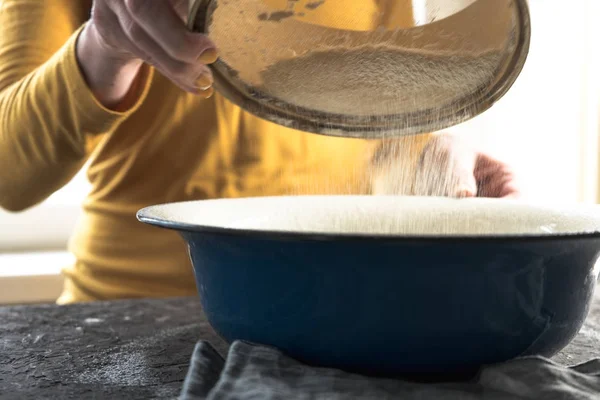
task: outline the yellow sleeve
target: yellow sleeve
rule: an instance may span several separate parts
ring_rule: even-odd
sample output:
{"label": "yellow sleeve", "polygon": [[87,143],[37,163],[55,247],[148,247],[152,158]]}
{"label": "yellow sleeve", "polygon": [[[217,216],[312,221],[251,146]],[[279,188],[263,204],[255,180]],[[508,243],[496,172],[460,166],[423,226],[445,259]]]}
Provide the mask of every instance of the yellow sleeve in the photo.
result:
{"label": "yellow sleeve", "polygon": [[91,2],[78,0],[0,0],[0,207],[10,211],[20,211],[41,202],[69,181],[83,165],[88,155],[86,146],[95,135],[112,131],[138,107],[147,92],[149,69],[144,70],[146,84],[139,91],[139,97],[133,106],[125,112],[117,112],[106,109],[97,101],[85,82],[76,60],[75,47],[78,35],[89,15]]}

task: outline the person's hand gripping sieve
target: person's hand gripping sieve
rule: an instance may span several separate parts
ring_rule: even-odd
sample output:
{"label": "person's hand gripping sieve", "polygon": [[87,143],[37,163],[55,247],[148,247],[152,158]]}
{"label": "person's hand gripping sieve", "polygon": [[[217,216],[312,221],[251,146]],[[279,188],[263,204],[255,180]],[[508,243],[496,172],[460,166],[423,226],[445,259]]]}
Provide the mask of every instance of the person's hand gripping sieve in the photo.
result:
{"label": "person's hand gripping sieve", "polygon": [[92,90],[101,103],[110,108],[119,108],[126,99],[139,74],[142,65],[146,63],[154,67],[161,73],[185,91],[207,97],[212,96],[212,75],[207,65],[217,61],[217,47],[204,35],[190,32],[186,26],[188,0],[94,0],[91,17],[78,39],[77,50],[77,57],[84,76]]}

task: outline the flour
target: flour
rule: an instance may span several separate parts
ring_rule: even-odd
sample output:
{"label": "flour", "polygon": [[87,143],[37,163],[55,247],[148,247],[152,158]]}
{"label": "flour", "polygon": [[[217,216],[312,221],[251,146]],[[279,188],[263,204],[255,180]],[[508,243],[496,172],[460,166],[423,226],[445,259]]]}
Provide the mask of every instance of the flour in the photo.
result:
{"label": "flour", "polygon": [[262,92],[295,106],[336,115],[359,116],[381,116],[407,113],[446,106],[448,101],[457,101],[467,94],[475,93],[494,79],[500,56],[496,53],[482,54],[476,57],[468,56],[427,54],[395,49],[385,46],[379,46],[316,52],[275,63],[261,73],[262,84],[258,89]]}
{"label": "flour", "polygon": [[[513,0],[465,0],[449,6],[444,1],[426,2],[422,6],[428,17],[418,25],[411,2],[334,2],[289,0],[280,2],[246,1],[241,9],[239,2],[223,0],[210,10],[207,31],[220,48],[219,72],[243,93],[237,98],[246,98],[256,115],[288,127],[296,127],[292,121],[302,120],[305,128],[315,123],[315,132],[342,136],[381,137],[382,132],[396,134],[441,128],[462,122],[482,112],[502,89],[503,80],[510,79],[507,72],[519,44],[518,16]],[[469,197],[478,193],[473,177],[464,177],[470,161],[462,160],[465,153],[429,151],[421,157],[422,148],[407,138],[400,142],[385,141],[390,156],[367,165],[365,172],[375,194],[416,195],[452,197]],[[274,111],[261,116],[261,110]]]}
{"label": "flour", "polygon": [[104,320],[103,319],[93,318],[86,318],[84,321],[85,324],[90,325],[98,324],[104,322]]}
{"label": "flour", "polygon": [[259,202],[245,202],[243,211],[237,212],[232,209],[230,222],[224,225],[229,228],[263,231],[298,232],[332,234],[400,235],[410,237],[435,236],[538,235],[538,236],[595,232],[600,222],[600,216],[581,207],[567,208],[531,205],[512,200],[488,199],[480,198],[462,199],[410,196],[401,197],[391,196],[324,196],[316,197],[262,198]]}
{"label": "flour", "polygon": [[407,237],[440,236],[489,235],[493,236],[512,235],[524,236],[569,235],[598,232],[600,216],[596,205],[529,204],[518,200],[479,198],[458,199],[452,198],[412,196],[326,195],[313,196],[280,196],[220,199],[177,203],[150,207],[141,211],[141,217],[177,224],[194,225],[200,229],[209,228],[238,230],[290,232],[337,234],[399,235]]}
{"label": "flour", "polygon": [[[440,110],[448,105],[448,101],[459,101],[466,95],[473,95],[493,81],[500,61],[498,53],[490,52],[476,56],[447,55],[404,50],[381,45],[349,49],[334,49],[327,51],[315,52],[276,63],[262,71],[260,91],[295,106],[311,110],[316,113],[328,113],[348,118],[361,117],[384,120],[390,115],[416,113],[425,110]],[[418,145],[422,138],[406,136],[400,140],[385,140],[373,160],[368,172],[374,194],[414,195],[457,197],[476,196],[477,189],[473,176],[474,159],[470,160],[474,153],[443,145],[447,142],[436,139],[424,154],[420,154],[424,149]],[[389,122],[389,132],[399,128],[396,122]]]}
{"label": "flour", "polygon": [[461,198],[466,197],[476,197],[478,189],[474,174],[476,159],[476,152],[463,141],[454,136],[437,134],[427,138],[416,136],[393,140],[384,141],[372,159],[372,166],[370,171],[373,193],[381,195],[407,195],[453,197]]}

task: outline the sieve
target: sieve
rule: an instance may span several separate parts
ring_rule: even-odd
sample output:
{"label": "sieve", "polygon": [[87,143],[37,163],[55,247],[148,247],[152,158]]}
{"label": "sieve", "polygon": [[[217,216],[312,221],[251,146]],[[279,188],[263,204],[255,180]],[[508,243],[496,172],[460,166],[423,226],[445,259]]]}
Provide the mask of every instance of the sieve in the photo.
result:
{"label": "sieve", "polygon": [[208,35],[219,49],[219,58],[211,67],[215,89],[228,100],[260,118],[294,129],[325,135],[373,139],[437,131],[461,123],[487,110],[509,90],[522,70],[529,50],[530,36],[530,19],[527,0],[190,0],[188,25],[191,30]]}

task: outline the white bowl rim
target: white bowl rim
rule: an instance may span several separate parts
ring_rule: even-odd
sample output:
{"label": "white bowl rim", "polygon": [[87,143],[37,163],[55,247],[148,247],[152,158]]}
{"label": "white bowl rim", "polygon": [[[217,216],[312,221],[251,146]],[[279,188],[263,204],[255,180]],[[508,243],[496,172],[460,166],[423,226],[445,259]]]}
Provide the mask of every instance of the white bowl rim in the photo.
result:
{"label": "white bowl rim", "polygon": [[[143,223],[184,233],[200,232],[224,235],[248,236],[281,240],[309,240],[314,241],[341,240],[414,241],[418,242],[431,241],[509,241],[529,239],[542,240],[594,238],[600,238],[600,205],[579,204],[563,205],[543,205],[519,200],[474,198],[470,199],[456,199],[406,196],[334,195],[304,195],[302,196],[270,196],[260,197],[195,200],[160,204],[146,207],[138,211],[137,219]],[[468,202],[491,207],[528,207],[532,210],[541,209],[557,215],[561,213],[572,213],[582,219],[598,220],[598,225],[594,224],[594,229],[582,230],[574,229],[568,232],[542,233],[537,232],[531,233],[447,234],[397,234],[321,232],[239,228],[211,223],[193,223],[180,218],[170,216],[173,210],[189,208],[204,209],[209,212],[224,208],[231,210],[247,209],[249,205],[262,203],[281,204],[286,202],[353,201],[365,201],[378,202],[377,198],[387,201],[407,202],[415,204],[462,202],[453,204],[464,204]]]}

